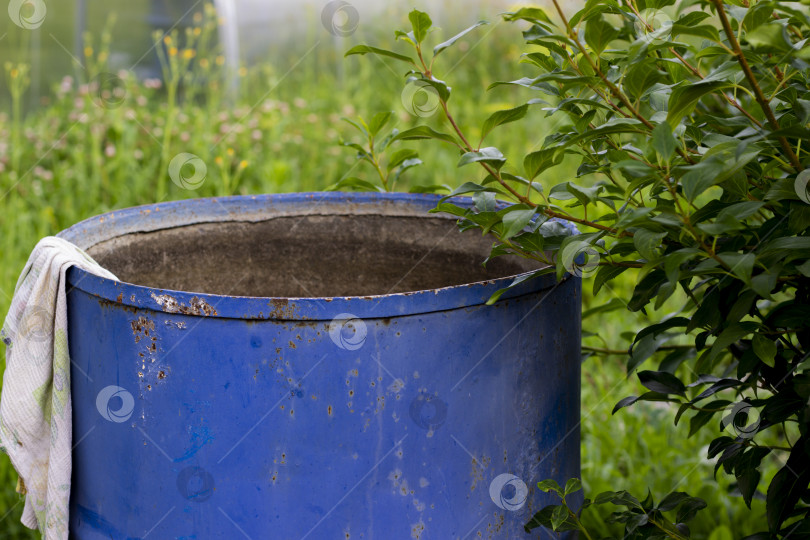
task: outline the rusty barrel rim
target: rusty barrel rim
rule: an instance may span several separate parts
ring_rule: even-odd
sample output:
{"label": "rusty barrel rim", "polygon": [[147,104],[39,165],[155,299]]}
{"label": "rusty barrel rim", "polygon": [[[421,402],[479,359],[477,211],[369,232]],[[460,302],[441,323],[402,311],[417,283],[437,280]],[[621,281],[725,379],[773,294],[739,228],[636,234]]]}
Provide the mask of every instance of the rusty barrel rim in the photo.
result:
{"label": "rusty barrel rim", "polygon": [[[484,304],[495,292],[508,286],[517,276],[513,275],[495,279],[420,291],[367,296],[327,297],[260,297],[232,296],[155,288],[100,277],[73,266],[68,272],[68,284],[104,301],[135,308],[204,317],[269,320],[329,320],[348,313],[357,318],[385,318],[448,310]],[[372,213],[381,206],[392,212],[422,212],[426,215],[442,197],[434,194],[313,192],[190,199],[133,207],[110,212],[84,220],[64,230],[57,235],[84,249],[104,240],[136,232],[149,232],[194,224],[236,221],[261,221],[280,216],[306,215],[319,205],[344,205],[352,214]],[[523,282],[506,292],[499,302],[554,287],[558,283],[552,272]],[[457,197],[452,201],[461,206],[473,204],[469,198]],[[565,223],[575,233],[572,223]]]}

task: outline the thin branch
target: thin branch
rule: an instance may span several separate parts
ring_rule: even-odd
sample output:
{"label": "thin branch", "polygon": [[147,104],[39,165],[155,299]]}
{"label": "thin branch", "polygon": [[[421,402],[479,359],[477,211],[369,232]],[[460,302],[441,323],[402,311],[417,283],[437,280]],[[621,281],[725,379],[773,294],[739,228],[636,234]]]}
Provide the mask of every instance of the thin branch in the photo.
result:
{"label": "thin branch", "polygon": [[[711,0],[715,7],[726,35],[734,53],[747,79],[751,85],[756,100],[766,117],[772,129],[776,131],[780,129],[779,124],[762,91],[757,80],[746,59],[739,42],[734,33],[729,20],[724,9],[722,0]],[[799,160],[785,137],[781,136],[777,138],[783,150],[796,170],[801,170],[801,165]]]}

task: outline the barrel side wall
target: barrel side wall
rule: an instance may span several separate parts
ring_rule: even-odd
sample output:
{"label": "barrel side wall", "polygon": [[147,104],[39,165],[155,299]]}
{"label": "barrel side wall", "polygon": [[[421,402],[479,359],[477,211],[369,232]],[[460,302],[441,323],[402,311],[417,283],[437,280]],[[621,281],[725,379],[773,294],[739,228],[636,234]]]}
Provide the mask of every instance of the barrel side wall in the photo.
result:
{"label": "barrel side wall", "polygon": [[[560,482],[579,476],[580,360],[580,279],[569,278],[550,288],[496,303],[399,317],[302,321],[207,317],[132,307],[100,298],[74,287],[68,291],[68,308],[74,443],[70,527],[77,538],[266,538],[299,540],[303,538],[518,538],[531,515],[551,500],[536,488],[537,481],[551,477]],[[342,314],[337,300],[333,316]]]}

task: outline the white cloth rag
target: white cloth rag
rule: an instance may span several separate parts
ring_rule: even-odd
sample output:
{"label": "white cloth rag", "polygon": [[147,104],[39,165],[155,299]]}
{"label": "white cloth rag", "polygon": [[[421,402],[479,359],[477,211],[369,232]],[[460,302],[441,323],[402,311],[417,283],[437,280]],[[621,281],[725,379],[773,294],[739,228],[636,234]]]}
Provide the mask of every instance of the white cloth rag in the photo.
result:
{"label": "white cloth rag", "polygon": [[66,294],[66,272],[69,267],[76,266],[101,277],[117,279],[83,251],[68,241],[55,237],[45,237],[36,245],[18,280],[10,308],[0,335],[6,346],[6,366],[0,398],[0,442],[20,477],[26,496],[21,522],[29,528],[38,528],[45,540],[67,540],[71,472],[72,428]]}

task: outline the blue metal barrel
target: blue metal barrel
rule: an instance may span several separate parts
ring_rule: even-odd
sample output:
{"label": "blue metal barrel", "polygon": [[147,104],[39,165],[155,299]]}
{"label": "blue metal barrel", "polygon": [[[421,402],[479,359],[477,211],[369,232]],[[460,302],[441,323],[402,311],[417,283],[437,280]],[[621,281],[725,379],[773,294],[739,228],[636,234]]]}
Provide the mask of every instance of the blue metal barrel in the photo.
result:
{"label": "blue metal barrel", "polygon": [[552,274],[522,283],[491,306],[484,305],[490,295],[533,266],[524,260],[495,260],[481,267],[491,240],[475,232],[459,233],[452,219],[428,212],[439,199],[431,195],[316,193],[190,200],[126,209],[91,218],[60,233],[86,250],[123,281],[106,280],[73,268],[69,273],[68,306],[74,441],[69,531],[77,539],[400,539],[524,538],[523,523],[550,499],[536,488],[536,481],[551,477],[561,481],[579,475],[580,280],[568,276],[558,283]]}

